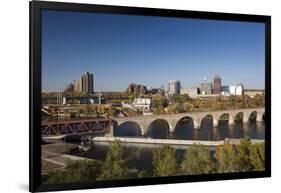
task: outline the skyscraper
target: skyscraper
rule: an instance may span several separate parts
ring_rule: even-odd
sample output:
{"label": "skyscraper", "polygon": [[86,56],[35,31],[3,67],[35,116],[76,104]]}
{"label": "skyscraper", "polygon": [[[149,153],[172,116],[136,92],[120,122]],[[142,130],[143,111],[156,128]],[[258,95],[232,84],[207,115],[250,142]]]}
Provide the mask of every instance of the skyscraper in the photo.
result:
{"label": "skyscraper", "polygon": [[181,86],[180,81],[176,80],[172,80],[168,81],[168,94],[171,95],[176,94],[180,94],[180,92]]}
{"label": "skyscraper", "polygon": [[213,94],[221,94],[221,80],[220,76],[216,75],[214,78],[214,81]]}
{"label": "skyscraper", "polygon": [[81,79],[79,80],[74,80],[74,91],[77,92],[82,92]]}
{"label": "skyscraper", "polygon": [[93,81],[93,74],[89,73],[90,72],[85,72],[81,77],[81,82],[82,92],[87,93],[92,93],[94,92]]}

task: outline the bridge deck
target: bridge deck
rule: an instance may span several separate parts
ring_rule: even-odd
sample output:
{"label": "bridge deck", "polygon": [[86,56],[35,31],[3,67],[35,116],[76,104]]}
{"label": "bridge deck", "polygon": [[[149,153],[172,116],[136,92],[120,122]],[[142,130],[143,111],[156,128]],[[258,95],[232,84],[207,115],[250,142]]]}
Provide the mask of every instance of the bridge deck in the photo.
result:
{"label": "bridge deck", "polygon": [[42,121],[41,125],[43,126],[44,125],[51,125],[68,124],[85,123],[95,122],[106,121],[112,121],[112,119],[100,118],[96,118],[92,119],[70,119],[58,120],[46,121]]}

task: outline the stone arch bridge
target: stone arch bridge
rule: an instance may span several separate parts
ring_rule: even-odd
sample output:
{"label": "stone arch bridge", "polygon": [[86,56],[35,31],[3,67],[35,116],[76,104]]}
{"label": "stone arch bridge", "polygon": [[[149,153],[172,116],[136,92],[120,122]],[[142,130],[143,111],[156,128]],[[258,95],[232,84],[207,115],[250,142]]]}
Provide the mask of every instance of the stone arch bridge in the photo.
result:
{"label": "stone arch bridge", "polygon": [[178,114],[160,115],[144,116],[132,117],[114,118],[114,120],[117,124],[119,126],[124,123],[129,122],[133,122],[139,125],[140,126],[142,135],[146,134],[149,127],[155,120],[163,120],[167,122],[169,126],[169,131],[174,133],[177,123],[180,121],[184,118],[190,118],[193,122],[194,128],[199,129],[201,125],[202,120],[208,115],[212,116],[213,120],[213,125],[214,127],[218,126],[219,121],[224,114],[228,115],[228,124],[230,125],[234,125],[234,122],[235,118],[238,114],[242,114],[242,119],[243,123],[249,122],[249,118],[252,113],[256,113],[256,121],[263,121],[263,116],[265,112],[265,108],[252,108],[250,109],[238,109],[230,110],[202,112],[191,112]]}

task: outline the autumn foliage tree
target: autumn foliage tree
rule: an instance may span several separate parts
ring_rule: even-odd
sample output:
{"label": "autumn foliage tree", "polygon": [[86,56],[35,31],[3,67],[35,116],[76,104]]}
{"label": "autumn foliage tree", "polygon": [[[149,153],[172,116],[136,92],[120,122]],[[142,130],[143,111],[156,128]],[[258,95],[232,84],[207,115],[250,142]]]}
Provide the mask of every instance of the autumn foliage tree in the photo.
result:
{"label": "autumn foliage tree", "polygon": [[178,165],[177,160],[176,149],[175,149],[170,146],[166,146],[165,144],[165,146],[158,148],[153,151],[153,170],[154,176],[173,176],[178,175]]}
{"label": "autumn foliage tree", "polygon": [[184,158],[181,164],[181,173],[185,175],[199,174],[203,174],[212,173],[214,170],[214,163],[212,159],[210,150],[206,147],[202,145],[193,145],[193,146],[189,148],[186,150]]}

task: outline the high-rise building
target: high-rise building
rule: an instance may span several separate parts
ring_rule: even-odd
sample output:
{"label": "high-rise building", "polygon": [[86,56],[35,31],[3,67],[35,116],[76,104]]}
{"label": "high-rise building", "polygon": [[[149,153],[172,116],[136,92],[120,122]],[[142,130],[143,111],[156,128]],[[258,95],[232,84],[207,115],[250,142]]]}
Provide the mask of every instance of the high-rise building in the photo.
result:
{"label": "high-rise building", "polygon": [[181,86],[180,81],[176,80],[172,80],[168,81],[168,94],[171,95],[176,94],[180,94],[180,92]]}
{"label": "high-rise building", "polygon": [[82,92],[87,93],[93,93],[94,91],[93,80],[94,82],[93,78],[93,74],[89,73],[90,72],[85,72],[81,77],[81,82]]}
{"label": "high-rise building", "polygon": [[82,92],[82,88],[81,79],[79,80],[74,80],[74,91],[77,92]]}
{"label": "high-rise building", "polygon": [[212,94],[212,83],[204,82],[205,83],[201,83],[200,86],[200,94],[205,95]]}
{"label": "high-rise building", "polygon": [[213,82],[214,85],[213,90],[213,94],[221,94],[221,80],[220,76],[216,75],[214,78],[214,84]]}

